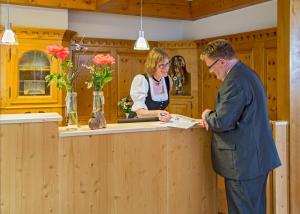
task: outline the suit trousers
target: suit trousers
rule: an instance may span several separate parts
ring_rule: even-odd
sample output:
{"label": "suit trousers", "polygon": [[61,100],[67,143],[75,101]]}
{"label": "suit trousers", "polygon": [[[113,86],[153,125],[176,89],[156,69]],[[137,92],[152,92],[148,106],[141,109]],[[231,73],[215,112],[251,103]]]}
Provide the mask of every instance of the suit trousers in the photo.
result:
{"label": "suit trousers", "polygon": [[227,200],[228,210],[229,214],[266,214],[266,188],[267,174],[253,179],[247,180],[236,180],[225,178],[225,185]]}

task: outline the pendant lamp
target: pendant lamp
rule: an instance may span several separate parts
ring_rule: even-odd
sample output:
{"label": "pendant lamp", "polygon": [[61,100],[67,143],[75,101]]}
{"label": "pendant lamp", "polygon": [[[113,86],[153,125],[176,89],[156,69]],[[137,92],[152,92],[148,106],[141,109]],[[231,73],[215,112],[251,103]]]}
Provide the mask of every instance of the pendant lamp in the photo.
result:
{"label": "pendant lamp", "polygon": [[150,47],[147,41],[144,36],[144,32],[142,26],[142,0],[141,1],[141,27],[139,32],[139,36],[135,43],[134,48],[134,50],[149,50],[150,48]]}
{"label": "pendant lamp", "polygon": [[0,43],[2,45],[18,45],[18,41],[16,36],[14,32],[11,29],[11,25],[9,17],[9,6],[7,3],[6,7],[7,5],[7,19],[5,25],[5,29],[2,35],[2,37]]}

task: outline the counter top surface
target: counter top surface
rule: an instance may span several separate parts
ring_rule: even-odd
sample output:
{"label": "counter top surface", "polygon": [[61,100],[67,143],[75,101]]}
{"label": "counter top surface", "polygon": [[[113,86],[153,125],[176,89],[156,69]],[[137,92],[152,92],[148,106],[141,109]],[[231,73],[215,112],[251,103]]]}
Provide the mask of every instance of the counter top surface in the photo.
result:
{"label": "counter top surface", "polygon": [[28,114],[0,114],[0,124],[5,124],[22,123],[26,123],[45,122],[60,121],[62,120],[62,116],[61,116],[57,113],[32,113]]}
{"label": "counter top surface", "polygon": [[167,127],[166,123],[165,123],[157,121],[155,122],[147,122],[131,123],[109,124],[108,124],[106,128],[99,129],[95,130],[91,130],[87,125],[83,126],[81,126],[76,130],[69,130],[68,131],[66,127],[60,127],[59,130],[59,136],[62,137],[84,136],[91,135],[107,134],[124,133],[134,132],[149,131],[158,131],[174,129],[174,128]]}

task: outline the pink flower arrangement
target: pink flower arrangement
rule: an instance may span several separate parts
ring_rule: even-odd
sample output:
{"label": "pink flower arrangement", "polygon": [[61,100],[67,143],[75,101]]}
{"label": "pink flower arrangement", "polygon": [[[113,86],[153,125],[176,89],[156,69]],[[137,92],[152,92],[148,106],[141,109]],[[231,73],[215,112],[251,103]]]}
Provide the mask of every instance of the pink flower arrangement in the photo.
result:
{"label": "pink flower arrangement", "polygon": [[69,57],[69,53],[70,53],[68,48],[61,47],[57,45],[51,45],[53,46],[49,46],[46,48],[46,52],[49,54],[54,55],[54,56],[62,61],[63,61],[67,58]]}
{"label": "pink flower arrangement", "polygon": [[106,65],[115,64],[115,60],[111,55],[107,54],[108,55],[99,54],[97,55],[93,58],[93,64],[98,65]]}
{"label": "pink flower arrangement", "polygon": [[101,54],[97,54],[92,60],[92,64],[90,66],[86,66],[87,69],[89,69],[92,76],[90,80],[86,82],[87,86],[87,88],[89,88],[93,87],[95,92],[96,91],[102,91],[105,84],[112,80],[112,76],[111,65],[115,63],[115,58],[108,54],[105,55]]}
{"label": "pink flower arrangement", "polygon": [[56,45],[51,45],[46,48],[46,52],[51,55],[51,60],[55,59],[59,61],[60,68],[58,72],[54,73],[51,73],[45,77],[46,82],[47,81],[48,85],[50,85],[52,81],[56,82],[56,86],[59,90],[63,88],[63,87],[66,88],[67,92],[73,92],[74,88],[73,86],[74,82],[75,79],[78,73],[77,69],[74,69],[72,61],[69,58],[70,52],[68,48],[67,47],[63,47]]}

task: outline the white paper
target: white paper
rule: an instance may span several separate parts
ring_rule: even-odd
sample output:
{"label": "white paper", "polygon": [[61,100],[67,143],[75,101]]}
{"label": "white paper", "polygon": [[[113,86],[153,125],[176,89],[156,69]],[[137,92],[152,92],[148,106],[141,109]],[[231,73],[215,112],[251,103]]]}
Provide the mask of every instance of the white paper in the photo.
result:
{"label": "white paper", "polygon": [[166,122],[164,122],[164,125],[168,127],[174,127],[179,128],[188,129],[192,127],[197,124],[199,124],[199,120],[194,119],[189,117],[177,114],[171,114],[172,117],[170,121]]}

